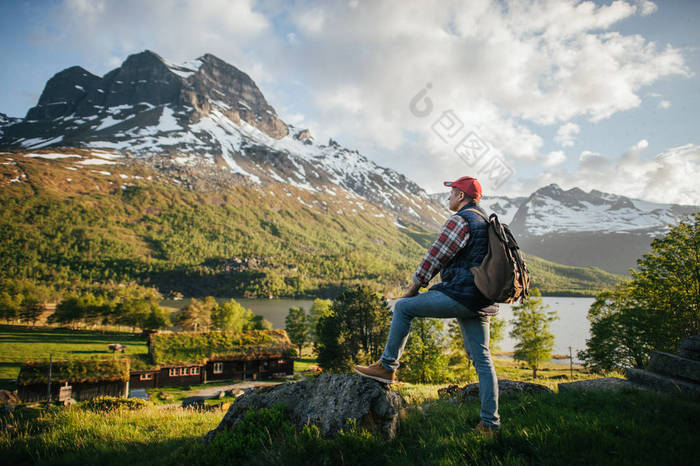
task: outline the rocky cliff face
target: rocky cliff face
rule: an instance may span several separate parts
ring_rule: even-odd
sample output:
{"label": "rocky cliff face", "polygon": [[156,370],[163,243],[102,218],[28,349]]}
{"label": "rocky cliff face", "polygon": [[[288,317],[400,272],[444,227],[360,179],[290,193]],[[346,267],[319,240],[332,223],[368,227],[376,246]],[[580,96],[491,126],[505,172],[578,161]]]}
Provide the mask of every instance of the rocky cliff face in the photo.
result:
{"label": "rocky cliff face", "polygon": [[[31,150],[56,147],[72,147],[114,151],[126,155],[157,161],[160,167],[175,165],[186,168],[192,177],[194,186],[207,186],[211,166],[241,183],[282,183],[310,191],[336,194],[345,191],[376,204],[387,210],[403,224],[414,222],[430,228],[437,228],[442,220],[442,212],[420,187],[393,170],[378,166],[357,151],[350,150],[331,140],[325,145],[316,142],[308,129],[292,127],[281,120],[251,78],[244,72],[210,54],[182,64],[173,64],[152,52],[146,51],[128,57],[120,67],[99,78],[77,65],[59,72],[48,81],[37,105],[29,110],[25,119],[0,122],[0,148]],[[173,163],[162,163],[165,157]]]}

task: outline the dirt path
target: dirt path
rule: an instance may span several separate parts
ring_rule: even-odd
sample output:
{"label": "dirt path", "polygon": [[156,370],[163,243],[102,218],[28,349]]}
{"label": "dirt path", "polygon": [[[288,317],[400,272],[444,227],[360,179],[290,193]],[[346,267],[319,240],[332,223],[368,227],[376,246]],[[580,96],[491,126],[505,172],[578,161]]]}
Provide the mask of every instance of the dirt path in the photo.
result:
{"label": "dirt path", "polygon": [[284,382],[249,381],[244,381],[240,382],[227,385],[219,385],[198,390],[192,392],[191,396],[207,397],[208,398],[216,396],[222,391],[227,391],[235,389],[239,389],[242,390],[255,387],[273,385],[279,384]]}

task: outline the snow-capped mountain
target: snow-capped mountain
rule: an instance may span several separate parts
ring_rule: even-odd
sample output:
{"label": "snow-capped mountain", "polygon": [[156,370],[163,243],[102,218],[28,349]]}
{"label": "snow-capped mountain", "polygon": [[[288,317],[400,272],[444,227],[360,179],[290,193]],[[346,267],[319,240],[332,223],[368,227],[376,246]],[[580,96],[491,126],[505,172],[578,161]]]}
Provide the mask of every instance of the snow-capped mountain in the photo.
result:
{"label": "snow-capped mountain", "polygon": [[663,235],[670,229],[669,225],[675,225],[686,215],[698,210],[698,206],[654,203],[594,190],[587,193],[577,187],[565,191],[555,184],[551,184],[536,191],[520,205],[511,225],[516,231],[533,236],[542,236],[554,233],[571,233],[588,232],[611,233],[641,233],[651,237]]}
{"label": "snow-capped mountain", "polygon": [[[527,197],[488,196],[483,196],[480,202],[480,206],[485,209],[488,213],[496,213],[499,219],[502,223],[509,224],[512,222],[514,216]],[[435,193],[428,195],[434,200],[444,207],[446,215],[452,214],[448,211],[448,201],[450,193],[448,192]]]}
{"label": "snow-capped mountain", "polygon": [[78,66],[61,71],[48,81],[37,105],[29,110],[25,119],[10,119],[0,123],[0,148],[32,150],[56,147],[73,147],[115,151],[127,156],[156,161],[159,166],[174,165],[196,169],[205,165],[218,167],[243,183],[261,184],[279,182],[309,191],[334,194],[340,188],[380,206],[401,218],[401,222],[416,222],[433,228],[442,221],[440,208],[429,199],[425,191],[396,171],[378,166],[359,152],[347,149],[332,140],[325,144],[317,143],[308,130],[284,123],[250,77],[242,71],[210,54],[182,64],[172,64],[149,50],[128,57],[120,67],[100,77]]}
{"label": "snow-capped mountain", "polygon": [[[524,252],[567,265],[586,266],[596,266],[608,271],[625,274],[636,265],[636,260],[649,251],[652,239],[663,235],[691,213],[700,211],[700,206],[655,203],[593,190],[587,193],[578,188],[564,190],[554,183],[537,190],[527,197],[483,196],[481,205],[486,211],[497,213],[501,222],[509,225]],[[437,193],[429,195],[446,208],[449,193]]]}
{"label": "snow-capped mountain", "polygon": [[611,272],[627,274],[636,265],[636,261],[644,254],[649,252],[652,239],[663,235],[691,213],[700,211],[700,207],[655,203],[630,198],[623,196],[593,190],[587,193],[577,187],[564,191],[556,183],[539,189],[529,196],[518,209],[510,226],[524,251],[556,262],[569,265],[596,266]]}

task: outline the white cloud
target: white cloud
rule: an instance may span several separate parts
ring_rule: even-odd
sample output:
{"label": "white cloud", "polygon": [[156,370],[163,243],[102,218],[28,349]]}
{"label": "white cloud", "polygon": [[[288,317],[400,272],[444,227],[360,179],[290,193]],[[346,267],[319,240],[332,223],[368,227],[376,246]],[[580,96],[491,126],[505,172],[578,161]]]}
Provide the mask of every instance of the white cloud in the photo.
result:
{"label": "white cloud", "polygon": [[638,6],[637,7],[639,12],[642,16],[646,16],[656,12],[658,8],[656,4],[650,1],[646,0],[638,0],[637,2]]}
{"label": "white cloud", "polygon": [[[64,51],[79,44],[81,56],[86,57],[87,61],[100,67],[92,72],[103,73],[114,67],[116,60],[106,57],[119,57],[119,64],[130,54],[150,49],[175,62],[196,58],[208,52],[216,55],[243,69],[248,68],[256,59],[249,55],[250,47],[269,30],[270,24],[267,18],[255,9],[252,0],[165,0],[154,1],[132,0],[108,1],[65,0],[54,7],[50,19],[54,28],[60,25],[60,34],[55,35],[46,45]],[[42,34],[38,26],[35,34]]]}
{"label": "white cloud", "polygon": [[560,165],[566,161],[566,157],[563,151],[553,151],[546,155],[544,159],[543,163],[545,167],[551,167]]}
{"label": "white cloud", "polygon": [[575,137],[580,131],[580,127],[576,124],[570,122],[560,126],[554,139],[559,144],[563,147],[569,147],[574,145],[575,141]]}
{"label": "white cloud", "polygon": [[671,102],[667,100],[661,100],[657,105],[657,107],[663,109],[667,109],[671,107]]}
{"label": "white cloud", "polygon": [[566,170],[552,171],[542,174],[522,188],[525,193],[549,183],[556,183],[566,189],[577,186],[587,190],[593,189],[656,202],[700,205],[700,185],[696,182],[700,177],[700,145],[692,144],[671,148],[651,158],[645,158],[640,155],[648,146],[647,140],[641,140],[615,159],[590,151],[583,151],[580,156],[578,167],[573,171]]}
{"label": "white cloud", "polygon": [[[305,122],[319,142],[331,137],[359,150],[382,165],[395,168],[431,191],[442,189],[441,181],[471,170],[454,152],[455,139],[447,145],[430,128],[442,111],[453,109],[464,125],[460,137],[473,130],[517,170],[519,164],[541,161],[549,168],[560,169],[566,157],[560,150],[542,154],[544,144],[537,125],[559,125],[555,141],[562,147],[573,147],[581,128],[570,121],[577,118],[600,122],[616,113],[637,107],[650,93],[649,86],[664,77],[689,74],[680,50],[670,45],[659,45],[640,35],[615,32],[617,24],[634,16],[652,14],[657,6],[646,0],[615,1],[601,6],[591,1],[540,0],[531,2],[475,0],[466,4],[457,0],[426,0],[419,2],[297,2],[238,0],[184,0],[99,2],[64,0],[54,12],[52,24],[60,25],[60,34],[53,39],[56,48],[79,45],[88,63],[100,63],[104,72],[115,65],[108,57],[121,57],[148,48],[175,62],[211,52],[251,75],[270,103],[292,122]],[[433,84],[428,94],[434,112],[420,119],[409,110],[409,102],[428,82]],[[595,171],[594,162],[605,165],[607,158],[589,153],[578,162],[583,169]],[[302,96],[295,82],[303,83]],[[551,170],[546,176],[559,176]]]}
{"label": "white cloud", "polygon": [[[352,9],[345,3],[314,4],[309,7],[289,7],[289,15],[303,37],[304,46],[286,50],[276,65],[279,75],[303,80],[313,91],[313,110],[303,110],[324,126],[311,129],[320,136],[323,132],[358,149],[381,163],[398,169],[431,191],[440,189],[442,167],[430,180],[425,169],[426,163],[452,157],[459,168],[459,161],[449,146],[435,136],[430,127],[443,111],[453,109],[464,124],[464,131],[474,130],[512,164],[542,159],[543,138],[533,128],[537,125],[559,124],[563,127],[558,138],[562,147],[572,147],[578,134],[571,120],[580,117],[597,123],[620,111],[639,107],[648,85],[663,77],[688,74],[680,51],[670,46],[662,47],[638,35],[623,35],[611,29],[620,21],[650,10],[641,3],[620,1],[598,7],[594,2],[539,1],[509,3],[506,9],[496,1],[479,0],[465,4],[456,0],[405,2],[398,9],[393,2],[365,2]],[[427,95],[435,108],[430,116],[418,119],[408,110],[410,100],[428,83],[433,84]]]}

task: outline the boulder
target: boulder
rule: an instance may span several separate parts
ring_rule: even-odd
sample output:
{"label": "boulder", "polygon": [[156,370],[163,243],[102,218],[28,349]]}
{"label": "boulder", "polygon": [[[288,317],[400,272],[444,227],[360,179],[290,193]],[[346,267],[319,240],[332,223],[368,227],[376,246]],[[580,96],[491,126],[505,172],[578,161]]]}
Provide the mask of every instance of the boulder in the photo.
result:
{"label": "boulder", "polygon": [[700,385],[691,381],[656,373],[649,371],[633,368],[626,368],[625,373],[627,379],[634,383],[655,391],[684,396],[700,402]]}
{"label": "boulder", "polygon": [[226,392],[226,396],[233,397],[239,397],[245,393],[244,390],[236,388],[235,388]]}
{"label": "boulder", "polygon": [[685,358],[694,359],[692,360],[700,361],[700,335],[695,335],[683,340],[680,344],[680,355]]}
{"label": "boulder", "polygon": [[689,380],[700,384],[700,361],[668,353],[657,351],[653,351],[648,370],[655,373]]}
{"label": "boulder", "polygon": [[199,396],[194,396],[183,399],[182,404],[181,403],[182,408],[199,409],[204,409],[206,406],[205,401],[207,397]]}
{"label": "boulder", "polygon": [[397,393],[379,382],[353,374],[323,374],[317,378],[296,382],[287,382],[279,385],[262,387],[246,392],[232,404],[219,426],[204,437],[207,442],[213,440],[218,433],[230,428],[238,423],[249,409],[267,408],[277,403],[287,405],[287,418],[300,429],[307,424],[315,424],[324,437],[333,436],[346,426],[348,418],[356,419],[358,426],[389,439],[393,439],[398,424],[399,414],[406,404],[404,399]]}
{"label": "boulder", "polygon": [[21,402],[18,396],[16,391],[0,390],[0,404],[17,404]]}
{"label": "boulder", "polygon": [[[498,381],[499,393],[499,397],[507,396],[515,394],[528,393],[553,393],[553,391],[547,387],[539,384],[502,379]],[[452,385],[438,390],[438,394],[440,398],[463,400],[473,398],[479,398],[479,383],[472,383],[460,388],[458,385]]]}
{"label": "boulder", "polygon": [[559,392],[586,391],[590,390],[615,391],[625,389],[639,389],[640,387],[627,380],[616,377],[606,377],[602,378],[592,379],[558,384]]}

